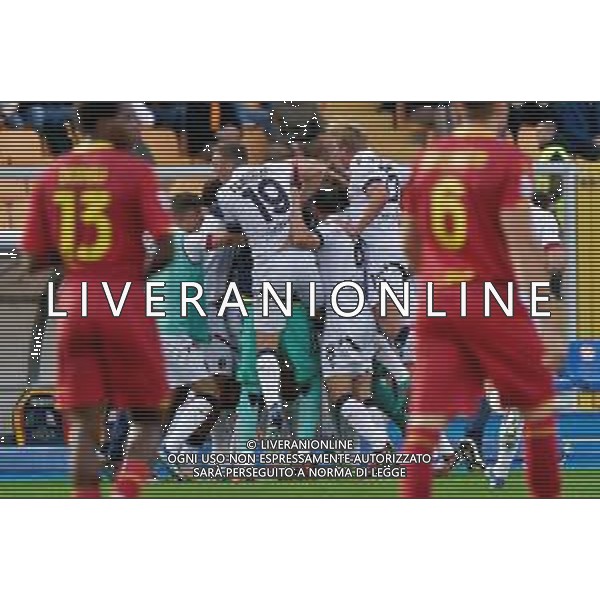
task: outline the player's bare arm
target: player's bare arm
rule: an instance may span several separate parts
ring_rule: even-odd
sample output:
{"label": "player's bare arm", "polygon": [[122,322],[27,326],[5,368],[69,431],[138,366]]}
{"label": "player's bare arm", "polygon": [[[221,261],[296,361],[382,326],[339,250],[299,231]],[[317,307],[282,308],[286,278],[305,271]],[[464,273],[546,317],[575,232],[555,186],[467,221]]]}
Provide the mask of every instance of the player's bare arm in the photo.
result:
{"label": "player's bare arm", "polygon": [[151,258],[146,270],[146,277],[148,277],[164,268],[168,264],[170,263],[173,257],[173,252],[172,239],[171,235],[166,235],[157,240],[157,249]]}

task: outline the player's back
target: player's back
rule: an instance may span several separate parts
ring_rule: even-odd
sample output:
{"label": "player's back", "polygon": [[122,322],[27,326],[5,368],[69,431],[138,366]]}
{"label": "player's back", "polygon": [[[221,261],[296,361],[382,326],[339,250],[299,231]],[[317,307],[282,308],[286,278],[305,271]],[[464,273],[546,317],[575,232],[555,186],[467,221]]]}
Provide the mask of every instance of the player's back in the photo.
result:
{"label": "player's back", "polygon": [[142,281],[144,276],[144,258],[143,231],[148,230],[156,237],[168,232],[169,224],[167,216],[158,206],[156,184],[152,167],[140,159],[109,146],[94,144],[77,149],[60,158],[52,164],[40,181],[33,198],[35,210],[31,214],[28,230],[31,243],[40,255],[45,251],[58,253],[65,270],[66,280],[95,281]]}
{"label": "player's back", "polygon": [[452,137],[439,139],[426,149],[416,166],[404,200],[406,210],[414,219],[420,243],[419,275],[421,279],[438,283],[453,283],[476,280],[496,282],[514,281],[514,275],[505,238],[501,228],[501,212],[503,208],[519,200],[521,193],[524,160],[519,150],[504,140],[485,137]]}
{"label": "player's back", "polygon": [[227,222],[237,222],[243,230],[255,257],[272,256],[283,248],[288,240],[290,224],[289,214],[294,174],[293,164],[289,161],[266,163],[260,166],[244,166],[236,170],[230,181],[221,188],[217,194],[219,206]]}

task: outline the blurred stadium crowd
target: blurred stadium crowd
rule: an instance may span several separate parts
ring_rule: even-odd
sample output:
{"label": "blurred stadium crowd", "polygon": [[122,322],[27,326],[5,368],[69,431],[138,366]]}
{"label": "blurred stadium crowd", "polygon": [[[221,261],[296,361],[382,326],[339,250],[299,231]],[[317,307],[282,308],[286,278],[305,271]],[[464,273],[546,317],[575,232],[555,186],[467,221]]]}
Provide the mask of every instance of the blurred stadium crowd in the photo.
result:
{"label": "blurred stadium crowd", "polygon": [[[139,117],[144,145],[157,164],[185,163],[208,160],[210,148],[222,129],[234,130],[246,140],[252,140],[255,147],[254,160],[260,162],[276,149],[290,129],[304,128],[303,135],[310,138],[330,121],[351,122],[364,128],[371,147],[391,159],[409,157],[429,134],[447,131],[452,125],[447,102],[160,102],[132,103]],[[600,102],[523,102],[511,103],[508,125],[509,132],[526,151],[533,152],[542,150],[550,144],[557,145],[570,154],[591,160],[600,158]],[[75,104],[67,102],[0,102],[0,130],[5,135],[7,130],[30,130],[39,134],[43,150],[50,155],[57,155],[70,149],[78,138]],[[0,148],[0,164],[13,163],[19,159],[8,152],[4,142]]]}
{"label": "blurred stadium crowd", "polygon": [[[216,141],[242,142],[248,151],[248,162],[256,165],[280,156],[287,148],[286,140],[291,136],[310,142],[329,123],[350,123],[359,127],[365,135],[369,147],[381,157],[398,162],[409,162],[431,137],[451,131],[452,123],[448,102],[148,102],[130,103],[139,123],[139,141],[136,151],[158,166],[182,166],[210,164]],[[560,160],[572,155],[592,162],[600,158],[600,102],[525,102],[511,104],[506,135],[511,135],[521,148],[535,160]],[[71,149],[79,141],[75,102],[0,102],[0,166],[37,166],[47,164],[53,157]],[[0,183],[0,230],[19,229],[23,222],[30,183],[26,180],[3,179]]]}

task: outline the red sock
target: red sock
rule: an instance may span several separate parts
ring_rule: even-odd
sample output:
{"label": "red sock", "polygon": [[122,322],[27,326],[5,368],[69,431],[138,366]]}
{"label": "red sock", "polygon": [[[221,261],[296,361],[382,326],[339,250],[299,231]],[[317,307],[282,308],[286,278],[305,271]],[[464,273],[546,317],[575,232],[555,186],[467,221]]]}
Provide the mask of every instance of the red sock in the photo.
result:
{"label": "red sock", "polygon": [[[429,498],[431,494],[433,471],[431,463],[416,463],[408,465],[407,472],[407,477],[402,480],[402,489],[401,496],[405,498]],[[429,427],[419,427],[417,426],[411,427],[409,423],[407,430],[407,442],[402,453],[411,454],[426,454],[433,455],[434,450],[440,433],[440,429]]]}
{"label": "red sock", "polygon": [[132,459],[126,460],[121,470],[117,476],[115,483],[116,492],[122,497],[127,498],[138,498],[142,487],[150,477],[152,471],[146,461]]}
{"label": "red sock", "polygon": [[525,456],[529,489],[534,496],[540,498],[551,498],[558,497],[560,493],[559,455],[556,434],[555,418],[550,416],[542,419],[530,420],[525,423]]}
{"label": "red sock", "polygon": [[101,498],[100,488],[99,484],[84,486],[78,486],[74,489],[73,494],[73,498],[80,499],[97,499]]}

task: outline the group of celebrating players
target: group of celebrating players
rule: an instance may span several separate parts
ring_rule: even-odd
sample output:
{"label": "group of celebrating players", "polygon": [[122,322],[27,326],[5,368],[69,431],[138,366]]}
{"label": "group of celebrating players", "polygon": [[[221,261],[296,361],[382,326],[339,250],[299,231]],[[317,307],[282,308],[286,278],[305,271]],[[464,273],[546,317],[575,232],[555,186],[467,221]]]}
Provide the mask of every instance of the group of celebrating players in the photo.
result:
{"label": "group of celebrating players", "polygon": [[[558,496],[560,486],[553,403],[552,371],[557,367],[559,339],[555,317],[534,324],[526,311],[524,298],[516,298],[512,318],[496,307],[484,318],[483,282],[491,282],[501,291],[514,281],[523,296],[532,281],[548,281],[541,250],[531,229],[530,166],[512,142],[504,138],[506,107],[504,103],[460,102],[451,105],[456,126],[451,135],[431,139],[413,165],[399,167],[371,152],[357,127],[332,125],[307,144],[300,133],[290,141],[286,156],[260,165],[247,165],[244,146],[224,139],[213,148],[213,177],[203,190],[180,192],[161,202],[152,166],[131,153],[136,135],[124,103],[87,103],[77,107],[81,128],[88,140],[55,162],[37,182],[23,244],[33,269],[56,268],[61,274],[58,304],[72,315],[60,321],[57,405],[65,413],[74,460],[75,496],[100,497],[98,433],[106,408],[125,409],[130,426],[125,459],[113,482],[117,496],[136,497],[150,477],[157,455],[196,452],[210,437],[213,451],[244,452],[249,439],[267,435],[305,439],[358,434],[375,452],[393,449],[389,421],[404,430],[405,453],[433,454],[449,418],[471,414],[491,381],[504,408],[517,409],[524,419],[524,450],[530,490],[537,496]],[[401,297],[408,279],[418,288],[427,281],[436,284],[436,300],[447,312],[443,318],[428,317],[417,294],[410,318],[402,316],[392,295],[379,305],[383,283]],[[431,495],[432,464],[412,464],[401,493],[408,498]],[[145,291],[146,280],[155,282],[162,297],[160,317],[148,318]],[[112,315],[102,282],[119,291],[130,285],[119,318]],[[199,283],[196,308],[181,314],[183,282]],[[89,315],[80,316],[84,287]],[[365,300],[363,310],[356,310],[358,294]],[[332,295],[340,310],[332,310]]]}

